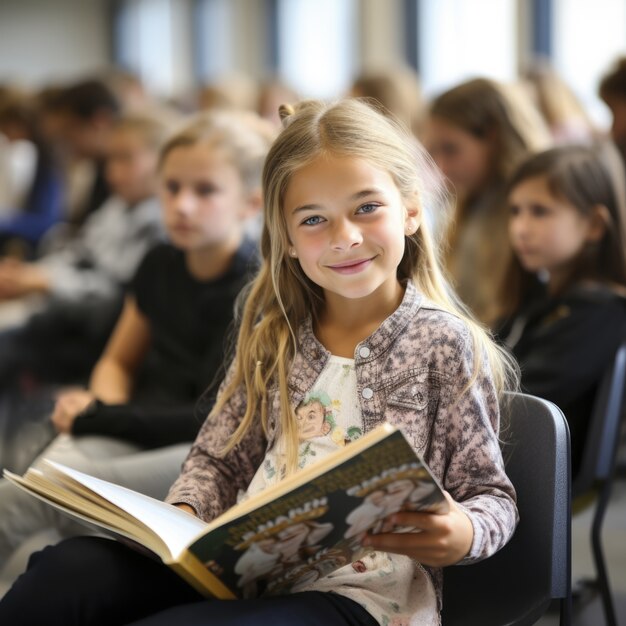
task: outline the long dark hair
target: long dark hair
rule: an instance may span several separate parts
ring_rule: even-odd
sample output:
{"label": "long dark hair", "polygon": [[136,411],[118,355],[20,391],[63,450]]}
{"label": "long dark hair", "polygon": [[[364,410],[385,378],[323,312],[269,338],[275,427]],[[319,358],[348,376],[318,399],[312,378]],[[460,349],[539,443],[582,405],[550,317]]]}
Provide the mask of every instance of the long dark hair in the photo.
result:
{"label": "long dark hair", "polygon": [[[626,288],[626,197],[619,154],[611,144],[604,142],[591,146],[575,145],[558,147],[538,154],[528,159],[514,172],[507,186],[508,194],[521,183],[532,178],[543,177],[551,194],[570,204],[584,216],[589,216],[595,206],[601,205],[606,208],[605,217],[607,221],[605,231],[601,239],[584,247],[572,264],[567,279],[560,287],[561,293],[577,282],[587,280]],[[533,282],[533,275],[523,269],[517,258],[513,258],[501,292],[503,313],[511,313],[519,307]]]}

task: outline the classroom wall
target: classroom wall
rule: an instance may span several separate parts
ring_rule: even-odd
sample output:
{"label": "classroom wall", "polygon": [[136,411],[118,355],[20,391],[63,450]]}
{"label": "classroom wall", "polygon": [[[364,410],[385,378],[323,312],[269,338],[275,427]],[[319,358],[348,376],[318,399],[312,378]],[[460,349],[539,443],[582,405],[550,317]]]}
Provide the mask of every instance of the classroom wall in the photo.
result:
{"label": "classroom wall", "polygon": [[70,80],[83,74],[100,69],[110,63],[110,7],[112,3],[105,0],[0,0],[0,80],[16,81],[25,85],[39,85],[55,81]]}

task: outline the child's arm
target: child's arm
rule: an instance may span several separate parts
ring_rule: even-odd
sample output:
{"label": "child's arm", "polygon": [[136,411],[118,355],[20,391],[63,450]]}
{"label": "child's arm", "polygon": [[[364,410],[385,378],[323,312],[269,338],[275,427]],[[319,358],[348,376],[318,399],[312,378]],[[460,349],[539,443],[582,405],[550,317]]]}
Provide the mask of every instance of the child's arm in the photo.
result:
{"label": "child's arm", "polygon": [[[181,474],[170,490],[165,501],[178,505],[185,504],[192,508],[196,515],[206,521],[210,521],[235,504],[239,491],[247,488],[263,458],[266,451],[267,442],[257,415],[250,430],[241,442],[224,457],[222,450],[239,423],[245,412],[245,393],[241,388],[216,415],[208,417],[199,433],[183,466]],[[232,374],[232,366],[220,390],[224,388]]]}
{"label": "child's arm", "polygon": [[125,301],[123,310],[101,358],[93,369],[89,387],[93,394],[105,403],[112,404],[126,402],[130,397],[137,369],[144,359],[151,342],[151,329],[150,322],[140,310],[133,297],[128,296]]}
{"label": "child's arm", "polygon": [[437,475],[449,495],[452,504],[450,513],[442,515],[408,512],[396,515],[399,525],[414,526],[425,532],[413,534],[382,535],[372,539],[372,547],[411,555],[426,564],[439,566],[454,563],[461,560],[474,561],[488,557],[505,545],[513,534],[517,521],[514,488],[506,475],[498,438],[500,414],[497,396],[488,366],[483,362],[482,370],[471,384],[474,359],[470,336],[466,334],[456,337],[448,336],[449,343],[446,347],[445,362],[457,364],[457,370],[450,372],[439,393],[438,403],[425,460]]}
{"label": "child's arm", "polygon": [[97,399],[108,404],[121,404],[129,400],[137,368],[144,358],[149,346],[151,337],[149,321],[140,311],[132,297],[127,297],[123,310],[102,356],[94,368],[88,391],[71,391],[59,396],[51,419],[59,432],[71,432],[74,422],[81,412]]}

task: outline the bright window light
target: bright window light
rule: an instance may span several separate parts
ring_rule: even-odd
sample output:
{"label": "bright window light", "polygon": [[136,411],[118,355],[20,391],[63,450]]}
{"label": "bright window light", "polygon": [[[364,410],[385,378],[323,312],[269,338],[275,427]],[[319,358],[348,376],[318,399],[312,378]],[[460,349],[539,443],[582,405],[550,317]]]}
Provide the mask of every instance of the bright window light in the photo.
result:
{"label": "bright window light", "polygon": [[517,69],[516,0],[437,0],[420,2],[418,37],[421,82],[424,93],[428,96],[433,96],[465,80],[480,76],[507,82],[515,79]]}
{"label": "bright window light", "polygon": [[561,76],[574,91],[595,122],[606,129],[610,123],[610,115],[607,109],[597,95],[598,86],[602,76],[610,67],[615,59],[621,55],[626,55],[626,0],[554,0],[553,40],[554,66]]}
{"label": "bright window light", "polygon": [[278,43],[279,71],[286,81],[304,96],[326,98],[339,96],[347,90],[353,78],[355,60],[358,54],[356,33],[358,25],[357,6],[356,0],[278,0],[278,20],[279,26]]}

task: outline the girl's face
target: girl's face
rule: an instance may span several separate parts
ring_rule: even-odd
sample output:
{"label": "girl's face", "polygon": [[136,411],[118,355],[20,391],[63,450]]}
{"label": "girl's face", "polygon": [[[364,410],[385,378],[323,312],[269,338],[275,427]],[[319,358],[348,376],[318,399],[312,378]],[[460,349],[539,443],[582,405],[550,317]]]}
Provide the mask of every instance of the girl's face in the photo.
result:
{"label": "girl's face", "polygon": [[466,196],[478,193],[487,185],[492,175],[493,151],[492,142],[481,139],[443,119],[438,117],[431,117],[427,125],[425,140],[425,144],[437,165],[454,186],[455,190],[459,193]]}
{"label": "girl's face", "polygon": [[581,214],[579,210],[567,201],[555,196],[549,189],[545,177],[539,176],[520,182],[511,192],[509,196],[510,211],[509,232],[513,249],[523,267],[529,272],[548,271],[552,278],[567,269],[583,248],[593,238],[591,218]]}
{"label": "girl's face", "polygon": [[396,271],[405,250],[405,234],[414,233],[419,225],[419,209],[406,207],[400,192],[390,174],[359,158],[327,155],[317,158],[294,173],[287,187],[283,204],[292,256],[296,256],[305,274],[327,293],[350,299],[364,298],[373,294],[397,294],[397,282]]}
{"label": "girl's face", "polygon": [[113,191],[131,205],[156,194],[157,186],[157,152],[148,146],[139,132],[129,129],[119,129],[114,132],[111,138],[106,166],[106,177]]}
{"label": "girl's face", "polygon": [[183,250],[190,251],[217,246],[230,241],[240,236],[243,220],[250,215],[256,207],[250,194],[246,190],[238,170],[220,151],[201,143],[173,148],[166,156],[161,168],[161,196],[165,217],[165,225],[172,243]]}

